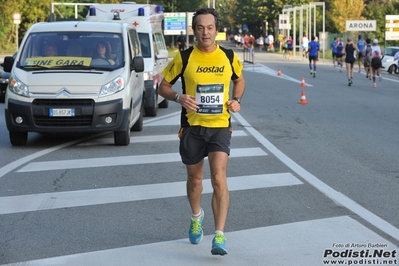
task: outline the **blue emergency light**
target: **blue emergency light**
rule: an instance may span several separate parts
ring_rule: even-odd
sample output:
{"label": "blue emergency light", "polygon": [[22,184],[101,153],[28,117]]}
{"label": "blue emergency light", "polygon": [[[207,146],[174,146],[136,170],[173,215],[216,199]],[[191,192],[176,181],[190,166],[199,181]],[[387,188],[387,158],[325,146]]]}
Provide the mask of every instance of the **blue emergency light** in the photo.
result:
{"label": "blue emergency light", "polygon": [[138,11],[138,16],[145,16],[145,12],[144,8],[139,8]]}
{"label": "blue emergency light", "polygon": [[96,8],[94,6],[90,6],[89,13],[90,16],[96,16]]}

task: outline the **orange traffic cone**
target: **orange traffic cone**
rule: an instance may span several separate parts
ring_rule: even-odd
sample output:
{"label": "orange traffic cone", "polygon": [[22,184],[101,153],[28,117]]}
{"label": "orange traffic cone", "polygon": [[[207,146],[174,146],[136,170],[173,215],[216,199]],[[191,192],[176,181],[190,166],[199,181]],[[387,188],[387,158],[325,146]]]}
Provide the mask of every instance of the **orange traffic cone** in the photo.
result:
{"label": "orange traffic cone", "polygon": [[306,87],[306,85],[304,77],[302,77],[302,80],[300,86],[302,87]]}
{"label": "orange traffic cone", "polygon": [[281,70],[282,69],[278,68],[277,76],[282,76]]}
{"label": "orange traffic cone", "polygon": [[301,98],[299,104],[308,104],[307,100],[306,99],[305,93],[303,90],[302,93]]}

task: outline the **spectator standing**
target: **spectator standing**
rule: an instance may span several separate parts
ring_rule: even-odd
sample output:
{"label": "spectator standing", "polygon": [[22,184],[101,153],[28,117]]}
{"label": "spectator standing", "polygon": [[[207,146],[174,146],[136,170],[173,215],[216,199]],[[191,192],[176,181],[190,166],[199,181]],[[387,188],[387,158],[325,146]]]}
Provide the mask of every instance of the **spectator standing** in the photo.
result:
{"label": "spectator standing", "polygon": [[272,52],[274,52],[274,37],[271,33],[268,35],[269,45],[269,50]]}
{"label": "spectator standing", "polygon": [[179,51],[182,51],[186,49],[186,38],[183,33],[183,32],[182,30],[180,36],[178,36],[177,40],[177,44]]}
{"label": "spectator standing", "polygon": [[259,50],[262,51],[264,47],[264,38],[262,34],[261,34],[257,40],[258,46],[259,46]]}

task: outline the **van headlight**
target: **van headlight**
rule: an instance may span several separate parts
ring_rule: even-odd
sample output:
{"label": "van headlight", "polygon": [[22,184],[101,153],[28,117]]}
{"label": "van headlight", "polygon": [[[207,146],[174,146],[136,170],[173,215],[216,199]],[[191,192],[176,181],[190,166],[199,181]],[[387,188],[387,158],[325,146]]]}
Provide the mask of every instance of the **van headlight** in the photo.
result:
{"label": "van headlight", "polygon": [[22,82],[16,77],[14,76],[15,77],[11,77],[9,83],[9,87],[12,92],[18,95],[26,97],[29,97],[29,89],[27,85]]}
{"label": "van headlight", "polygon": [[110,82],[102,86],[99,95],[99,97],[103,97],[111,95],[116,93],[124,89],[124,81],[122,77],[118,77],[116,78]]}

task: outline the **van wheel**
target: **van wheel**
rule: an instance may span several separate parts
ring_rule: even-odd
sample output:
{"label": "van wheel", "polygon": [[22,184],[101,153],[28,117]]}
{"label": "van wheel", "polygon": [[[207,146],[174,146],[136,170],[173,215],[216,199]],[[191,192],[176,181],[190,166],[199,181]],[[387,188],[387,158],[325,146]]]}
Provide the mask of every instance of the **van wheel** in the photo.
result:
{"label": "van wheel", "polygon": [[28,136],[28,132],[11,132],[10,130],[9,135],[10,143],[14,146],[22,146],[26,145]]}
{"label": "van wheel", "polygon": [[160,103],[159,104],[159,108],[168,108],[168,103],[170,102],[166,99],[165,99]]}
{"label": "van wheel", "polygon": [[144,118],[143,120],[144,114],[144,104],[143,101],[141,107],[140,111],[140,115],[139,118],[133,126],[132,125],[131,131],[142,131],[143,127],[143,122]]}
{"label": "van wheel", "polygon": [[145,110],[145,115],[151,117],[155,117],[157,114],[158,102],[157,104],[158,100],[158,94],[153,91],[154,95],[153,96],[153,102],[152,107],[146,107]]}
{"label": "van wheel", "polygon": [[389,75],[390,74],[395,73],[395,70],[396,66],[395,65],[391,65],[388,70]]}
{"label": "van wheel", "polygon": [[114,144],[117,146],[126,146],[130,144],[130,134],[129,123],[128,121],[126,128],[127,126],[126,130],[122,131],[115,131],[114,134]]}

